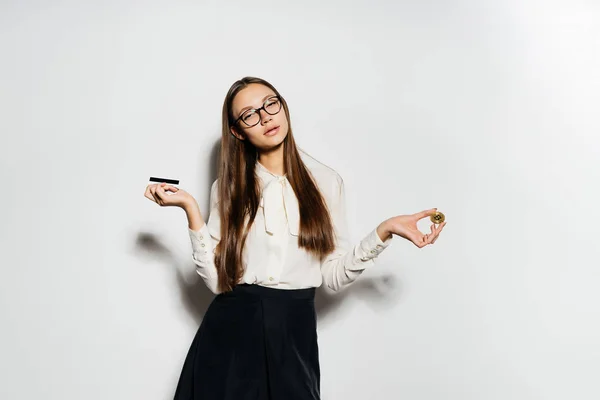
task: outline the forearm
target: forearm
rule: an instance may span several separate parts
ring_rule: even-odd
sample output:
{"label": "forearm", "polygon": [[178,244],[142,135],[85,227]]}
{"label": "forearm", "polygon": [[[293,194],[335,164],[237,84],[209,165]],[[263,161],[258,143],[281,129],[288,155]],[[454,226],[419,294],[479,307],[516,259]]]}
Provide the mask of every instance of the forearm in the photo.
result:
{"label": "forearm", "polygon": [[188,221],[188,228],[194,231],[198,231],[204,226],[205,222],[201,214],[198,204],[194,201],[186,205],[184,208]]}
{"label": "forearm", "polygon": [[193,261],[196,265],[196,271],[204,281],[206,285],[213,293],[218,294],[218,275],[215,264],[214,242],[210,235],[207,225],[205,223],[197,232],[190,229],[188,231],[192,246],[192,257]]}
{"label": "forearm", "polygon": [[390,220],[386,220],[379,224],[377,228],[377,233],[380,239],[384,242],[389,239],[393,236],[388,226],[388,221]]}
{"label": "forearm", "polygon": [[193,204],[186,205],[184,208],[188,221],[188,231],[192,246],[192,258],[196,266],[196,271],[201,277],[209,289],[216,294],[218,293],[218,275],[215,264],[214,257],[214,249],[215,243],[211,236],[207,226],[201,215],[198,205],[194,201]]}
{"label": "forearm", "polygon": [[350,284],[360,276],[364,269],[374,265],[374,260],[385,248],[389,246],[392,235],[386,236],[389,231],[386,223],[379,226],[362,239],[358,244],[352,247],[344,239],[342,244],[338,243],[338,246],[334,252],[328,256],[321,266],[322,273],[324,280],[328,287],[336,291]]}

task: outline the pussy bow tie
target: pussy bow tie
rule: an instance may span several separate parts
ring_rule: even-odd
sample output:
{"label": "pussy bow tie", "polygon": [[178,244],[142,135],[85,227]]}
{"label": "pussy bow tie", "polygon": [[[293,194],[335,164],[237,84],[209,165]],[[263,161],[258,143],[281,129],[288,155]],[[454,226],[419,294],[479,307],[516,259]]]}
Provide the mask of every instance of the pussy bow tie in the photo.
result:
{"label": "pussy bow tie", "polygon": [[285,176],[277,176],[270,180],[262,189],[262,196],[260,200],[260,204],[263,208],[265,224],[265,229],[269,234],[274,234],[276,229],[278,218],[278,206],[283,199],[283,205],[284,211],[288,224],[290,233],[297,237],[299,233],[299,205],[295,194],[289,182]]}

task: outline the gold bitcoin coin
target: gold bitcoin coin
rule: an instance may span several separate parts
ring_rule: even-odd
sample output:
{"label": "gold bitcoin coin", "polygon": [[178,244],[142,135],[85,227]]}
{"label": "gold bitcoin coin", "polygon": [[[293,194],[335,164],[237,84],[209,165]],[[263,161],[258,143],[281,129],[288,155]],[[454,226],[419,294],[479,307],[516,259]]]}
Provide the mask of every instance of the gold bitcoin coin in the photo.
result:
{"label": "gold bitcoin coin", "polygon": [[430,217],[430,219],[433,223],[438,224],[444,222],[445,218],[444,214],[438,211],[435,214]]}

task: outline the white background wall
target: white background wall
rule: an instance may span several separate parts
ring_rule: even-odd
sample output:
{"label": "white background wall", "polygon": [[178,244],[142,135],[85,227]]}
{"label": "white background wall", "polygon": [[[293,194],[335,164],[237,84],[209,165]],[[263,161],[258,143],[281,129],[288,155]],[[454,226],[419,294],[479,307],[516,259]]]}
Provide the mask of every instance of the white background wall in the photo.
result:
{"label": "white background wall", "polygon": [[338,171],[346,181],[350,227],[356,242],[385,218],[438,206],[449,222],[435,245],[420,249],[398,236],[376,264],[346,291],[335,296],[319,292],[319,330],[323,399],[491,400],[496,399],[599,399],[600,362],[600,247],[598,240],[600,209],[600,3],[594,0],[515,0],[267,2],[229,1],[2,1],[0,9],[0,152],[1,156],[0,399],[171,399],[187,349],[212,296],[195,275],[185,216],[180,209],[162,208],[142,197],[150,175],[181,179],[181,187],[194,195],[207,216],[209,184],[214,180],[222,101],[231,83],[247,74],[269,79],[289,101],[294,131],[300,147]]}

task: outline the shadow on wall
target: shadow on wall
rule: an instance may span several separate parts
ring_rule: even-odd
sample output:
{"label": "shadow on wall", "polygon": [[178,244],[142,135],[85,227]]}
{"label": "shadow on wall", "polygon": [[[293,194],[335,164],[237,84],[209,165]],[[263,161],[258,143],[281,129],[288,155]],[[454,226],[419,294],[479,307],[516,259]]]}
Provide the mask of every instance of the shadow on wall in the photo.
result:
{"label": "shadow on wall", "polygon": [[[369,307],[379,311],[390,308],[400,300],[399,286],[395,276],[391,274],[375,277],[361,276],[352,284],[337,293],[323,286],[319,287],[316,294],[315,303],[318,318],[320,323],[330,320],[335,311],[347,297],[354,296],[362,301],[366,302]],[[170,250],[153,233],[139,233],[135,244],[145,253],[156,259],[162,259],[166,265],[172,265],[180,291],[182,304],[190,315],[199,325],[207,309],[215,295],[208,289],[202,280],[195,272],[195,265],[190,260],[190,265],[185,265],[180,268],[177,264],[176,258]],[[219,140],[211,151],[209,177],[208,182],[212,183],[217,177],[217,164],[220,145]],[[211,197],[207,194],[204,210],[209,210]],[[378,265],[378,269],[386,267]],[[206,219],[208,214],[203,213]]]}

